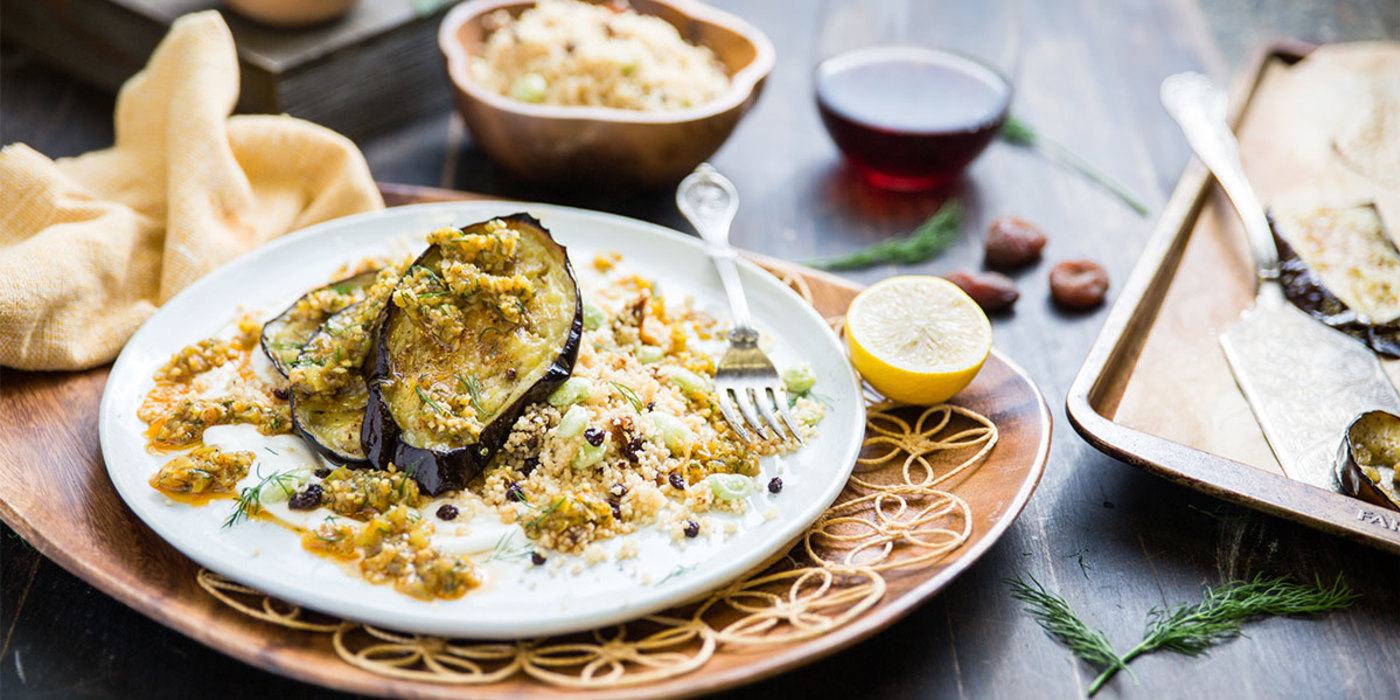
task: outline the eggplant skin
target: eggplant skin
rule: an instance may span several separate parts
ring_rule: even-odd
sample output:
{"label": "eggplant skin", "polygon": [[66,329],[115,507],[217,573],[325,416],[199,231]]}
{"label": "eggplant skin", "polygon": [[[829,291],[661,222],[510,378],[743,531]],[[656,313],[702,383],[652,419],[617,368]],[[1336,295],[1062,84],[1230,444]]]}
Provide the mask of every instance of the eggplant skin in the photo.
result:
{"label": "eggplant skin", "polygon": [[[323,432],[324,428],[307,415],[306,401],[293,392],[290,401],[290,409],[293,416],[293,423],[297,433],[319,453],[332,462],[354,468],[368,467],[369,463],[362,453],[338,449],[332,445],[330,440]],[[342,397],[337,397],[342,399],[342,404],[334,407],[346,414],[354,413],[361,417],[360,409],[365,405],[353,400],[346,400]],[[356,445],[357,452],[361,446]]]}
{"label": "eggplant skin", "polygon": [[[369,466],[358,438],[367,401],[367,392],[363,378],[363,365],[358,372],[350,376],[351,384],[333,390],[319,393],[307,392],[293,380],[290,389],[290,410],[297,433],[318,452],[332,462],[355,468]],[[332,315],[305,344],[310,347],[321,334],[329,333],[338,321],[350,317],[371,301],[363,300]]]}
{"label": "eggplant skin", "polygon": [[[429,496],[460,489],[482,472],[508,437],[516,421],[528,406],[543,401],[570,376],[578,354],[583,332],[582,301],[573,269],[564,246],[558,244],[538,220],[528,214],[521,213],[497,218],[511,226],[533,231],[536,241],[548,245],[563,265],[570,288],[574,308],[571,321],[559,351],[532,386],[492,416],[479,435],[476,443],[448,450],[435,450],[412,445],[405,440],[403,429],[395,419],[385,396],[384,384],[390,382],[394,372],[394,362],[389,343],[390,332],[396,322],[411,322],[394,302],[387,303],[381,313],[369,361],[364,366],[369,393],[361,435],[361,442],[369,464],[374,468],[387,469],[391,463],[412,476]],[[436,253],[436,246],[431,246],[412,264],[419,265]],[[461,229],[465,233],[478,223]]]}
{"label": "eggplant skin", "polygon": [[1280,269],[1280,282],[1286,298],[1297,307],[1325,324],[1361,341],[1377,353],[1390,358],[1400,358],[1400,320],[1382,324],[1367,323],[1326,287],[1318,273],[1303,260],[1279,231],[1279,222],[1271,211],[1268,220],[1279,255]]}
{"label": "eggplant skin", "polygon": [[[287,308],[264,324],[260,340],[261,349],[279,373],[286,378],[289,374],[289,367],[299,354],[302,346],[312,337],[330,316],[359,301],[377,278],[378,270],[370,270],[312,290],[301,296]],[[315,315],[299,318],[297,312],[302,303],[314,296],[330,290],[343,290],[345,306],[339,309],[319,310]]]}

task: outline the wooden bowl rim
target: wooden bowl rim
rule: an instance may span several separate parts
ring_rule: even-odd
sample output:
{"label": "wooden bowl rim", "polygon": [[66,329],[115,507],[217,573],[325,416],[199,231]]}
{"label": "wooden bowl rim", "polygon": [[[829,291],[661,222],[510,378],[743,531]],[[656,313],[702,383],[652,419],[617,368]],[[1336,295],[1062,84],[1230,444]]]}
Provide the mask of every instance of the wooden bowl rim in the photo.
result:
{"label": "wooden bowl rim", "polygon": [[505,7],[531,3],[531,0],[467,0],[449,11],[439,28],[438,45],[446,60],[449,77],[457,89],[472,99],[497,110],[530,117],[560,120],[591,121],[624,124],[677,124],[704,120],[740,107],[750,98],[758,86],[771,72],[776,62],[776,51],[768,37],[756,27],[735,15],[711,7],[695,0],[648,0],[668,7],[695,21],[729,30],[744,39],[754,50],[755,56],[748,64],[734,73],[726,90],[707,102],[681,110],[653,112],[594,106],[537,105],[517,101],[478,86],[470,76],[468,67],[470,55],[456,36],[461,26],[481,16]]}

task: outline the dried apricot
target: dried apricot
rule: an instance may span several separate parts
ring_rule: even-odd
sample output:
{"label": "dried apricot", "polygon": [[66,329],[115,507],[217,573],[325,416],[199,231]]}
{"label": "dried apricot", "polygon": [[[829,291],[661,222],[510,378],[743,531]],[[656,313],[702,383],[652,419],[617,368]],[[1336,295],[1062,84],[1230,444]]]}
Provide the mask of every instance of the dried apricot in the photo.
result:
{"label": "dried apricot", "polygon": [[1052,269],[1049,277],[1052,299],[1061,307],[1074,310],[1086,310],[1103,303],[1109,284],[1107,272],[1101,265],[1089,260],[1073,260],[1059,263]]}
{"label": "dried apricot", "polygon": [[970,296],[985,312],[992,313],[1008,308],[1020,297],[1013,281],[1009,277],[995,272],[977,273],[965,271],[959,271],[945,276],[947,280],[957,286]]}
{"label": "dried apricot", "polygon": [[1039,260],[1047,239],[1043,232],[1033,224],[1021,218],[1005,216],[993,221],[988,230],[985,242],[985,263],[987,267],[998,269],[1014,269],[1026,266]]}

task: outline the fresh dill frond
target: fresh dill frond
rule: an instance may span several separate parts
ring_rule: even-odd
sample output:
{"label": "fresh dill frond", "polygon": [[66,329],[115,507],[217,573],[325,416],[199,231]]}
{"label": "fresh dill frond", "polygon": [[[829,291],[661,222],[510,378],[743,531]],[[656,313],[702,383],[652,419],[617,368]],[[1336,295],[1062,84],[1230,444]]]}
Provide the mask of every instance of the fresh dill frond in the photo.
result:
{"label": "fresh dill frond", "polygon": [[1126,204],[1141,216],[1146,216],[1149,212],[1148,208],[1124,186],[1105,173],[1061,145],[1042,136],[1028,124],[1014,116],[1008,116],[1005,121],[998,135],[1000,139],[1010,144],[1033,149],[1052,161],[1072,169],[1109,192]]}
{"label": "fresh dill frond", "polygon": [[444,286],[447,286],[440,276],[436,272],[429,268],[419,265],[412,265],[410,270],[419,272],[421,274],[430,278],[435,282]]}
{"label": "fresh dill frond", "polygon": [[1072,609],[1064,598],[1049,591],[1036,579],[1028,574],[1029,582],[1018,578],[1007,579],[1013,597],[1025,603],[1025,609],[1046,632],[1069,649],[1077,657],[1094,666],[1114,670],[1125,668],[1125,660],[1119,657],[1102,631],[1090,628]]}
{"label": "fresh dill frond", "polygon": [[[1144,654],[1160,651],[1170,651],[1193,656],[1202,654],[1215,645],[1241,635],[1244,622],[1257,617],[1320,614],[1349,607],[1359,598],[1339,575],[1330,586],[1318,579],[1311,585],[1296,582],[1286,576],[1269,578],[1259,575],[1250,581],[1235,581],[1207,589],[1200,603],[1179,605],[1165,609],[1154,609],[1149,612],[1146,632],[1142,641],[1121,658],[1124,664]],[[1088,694],[1092,696],[1113,676],[1118,668],[1107,668],[1089,687]]]}
{"label": "fresh dill frond", "polygon": [[454,372],[454,375],[462,385],[465,391],[469,394],[471,404],[479,415],[488,416],[493,415],[484,409],[481,399],[481,390],[479,381],[474,375],[469,374],[464,377],[459,373]]}
{"label": "fresh dill frond", "polygon": [[639,414],[643,412],[645,407],[643,403],[633,389],[626,385],[615,381],[608,382],[613,385],[633,407]]}
{"label": "fresh dill frond", "polygon": [[540,515],[526,523],[526,526],[534,526],[540,524],[550,515],[561,507],[567,499],[567,496],[560,498],[548,508],[543,511]]}
{"label": "fresh dill frond", "polygon": [[261,496],[263,489],[271,484],[283,490],[289,498],[295,493],[295,476],[291,471],[277,472],[263,478],[259,469],[256,474],[260,479],[257,485],[241,489],[233,511],[223,523],[222,527],[231,527],[241,520],[246,520],[262,512]]}
{"label": "fresh dill frond", "polygon": [[839,256],[808,261],[808,265],[828,270],[850,270],[867,268],[879,264],[898,264],[909,265],[924,262],[938,255],[955,241],[962,222],[962,206],[955,200],[950,200],[907,236],[888,240]]}
{"label": "fresh dill frond", "polygon": [[1319,578],[1313,585],[1297,583],[1287,576],[1267,578],[1261,575],[1248,582],[1236,581],[1207,591],[1199,604],[1150,611],[1147,635],[1140,646],[1147,652],[1163,649],[1196,656],[1216,643],[1238,636],[1246,619],[1263,616],[1280,616],[1324,613],[1351,606],[1359,598],[1340,576],[1327,586]]}
{"label": "fresh dill frond", "polygon": [[447,411],[423,391],[421,387],[415,385],[414,389],[418,397],[423,404],[431,408],[438,413],[442,415],[450,415]]}
{"label": "fresh dill frond", "polygon": [[526,538],[522,537],[518,531],[512,530],[502,535],[495,544],[489,556],[487,561],[518,561],[530,556],[534,550],[533,544]]}

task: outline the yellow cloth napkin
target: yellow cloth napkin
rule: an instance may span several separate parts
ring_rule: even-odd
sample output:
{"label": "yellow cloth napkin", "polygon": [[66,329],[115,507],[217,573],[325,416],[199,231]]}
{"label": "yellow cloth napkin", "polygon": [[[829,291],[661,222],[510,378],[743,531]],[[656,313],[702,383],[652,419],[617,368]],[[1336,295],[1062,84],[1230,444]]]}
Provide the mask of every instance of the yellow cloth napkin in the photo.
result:
{"label": "yellow cloth napkin", "polygon": [[327,129],[289,116],[229,116],[238,97],[239,73],[233,40],[219,13],[206,11],[179,18],[143,70],[124,85],[115,105],[115,147],[56,162],[19,143],[0,150],[0,308],[0,365],[29,370],[79,370],[111,361],[136,328],[163,303],[205,273],[272,238],[315,223],[384,206],[364,159],[351,141]]}

